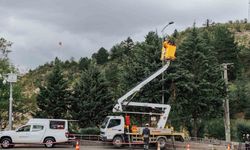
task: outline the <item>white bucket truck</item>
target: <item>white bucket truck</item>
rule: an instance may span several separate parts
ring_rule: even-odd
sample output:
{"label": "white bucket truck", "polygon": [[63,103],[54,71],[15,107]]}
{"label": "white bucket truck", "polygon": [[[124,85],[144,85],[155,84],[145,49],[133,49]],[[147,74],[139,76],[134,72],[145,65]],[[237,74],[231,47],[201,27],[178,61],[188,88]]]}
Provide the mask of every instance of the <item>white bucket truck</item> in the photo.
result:
{"label": "white bucket truck", "polygon": [[[150,143],[154,143],[158,142],[160,145],[160,147],[164,147],[168,140],[174,140],[183,141],[184,137],[184,133],[173,132],[173,128],[166,128],[166,124],[169,114],[171,106],[164,104],[148,103],[134,102],[130,102],[129,97],[134,95],[137,92],[145,85],[165,71],[170,65],[170,61],[169,59],[163,67],[147,78],[127,93],[117,100],[117,104],[114,106],[113,111],[114,112],[129,114],[135,114],[160,115],[159,120],[156,127],[150,127]],[[126,119],[122,116],[107,116],[103,122],[100,129],[100,136],[103,141],[110,141],[117,147],[121,147],[125,143],[137,143],[143,141],[142,134],[143,127],[136,127],[136,129],[128,129],[126,125]],[[124,112],[123,108],[128,106],[139,107],[145,107],[160,110],[160,113],[141,112],[125,111]]]}
{"label": "white bucket truck", "polygon": [[69,142],[68,121],[69,120],[59,119],[30,119],[27,123],[27,124],[20,127],[15,130],[7,131],[1,131],[0,134],[0,138],[1,146],[2,148],[6,148],[13,147],[15,143],[16,144],[20,143],[23,144],[42,144],[46,145],[44,146],[48,148],[54,147],[55,143],[60,143]]}

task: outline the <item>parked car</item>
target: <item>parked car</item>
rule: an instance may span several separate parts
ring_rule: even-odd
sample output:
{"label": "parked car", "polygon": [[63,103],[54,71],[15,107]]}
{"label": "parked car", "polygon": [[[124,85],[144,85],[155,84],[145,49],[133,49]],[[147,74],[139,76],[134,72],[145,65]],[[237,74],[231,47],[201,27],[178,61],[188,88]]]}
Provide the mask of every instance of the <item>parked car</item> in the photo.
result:
{"label": "parked car", "polygon": [[16,144],[44,144],[46,148],[51,148],[57,143],[64,143],[69,142],[70,138],[69,137],[68,126],[68,122],[67,120],[59,119],[30,119],[27,123],[27,124],[20,127],[15,130],[8,131],[4,131],[0,132],[0,140],[1,146],[2,148],[6,148],[13,147],[15,143]]}

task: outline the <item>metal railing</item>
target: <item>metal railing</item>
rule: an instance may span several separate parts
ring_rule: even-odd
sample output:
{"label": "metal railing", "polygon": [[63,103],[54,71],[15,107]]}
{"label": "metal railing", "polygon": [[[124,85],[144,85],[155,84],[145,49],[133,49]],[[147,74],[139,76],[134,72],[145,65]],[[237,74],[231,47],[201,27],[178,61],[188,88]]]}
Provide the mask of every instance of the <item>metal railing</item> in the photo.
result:
{"label": "metal railing", "polygon": [[100,135],[85,134],[75,134],[73,135],[77,138],[75,139],[84,140],[89,140],[96,141],[100,141]]}

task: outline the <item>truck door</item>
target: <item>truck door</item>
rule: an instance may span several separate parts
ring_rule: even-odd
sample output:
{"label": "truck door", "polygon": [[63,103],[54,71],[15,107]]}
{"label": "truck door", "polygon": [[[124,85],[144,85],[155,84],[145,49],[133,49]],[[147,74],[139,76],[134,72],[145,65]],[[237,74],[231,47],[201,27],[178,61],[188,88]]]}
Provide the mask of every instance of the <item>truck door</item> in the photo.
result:
{"label": "truck door", "polygon": [[110,119],[109,123],[107,127],[108,133],[107,131],[108,135],[107,134],[108,138],[107,136],[108,139],[113,139],[114,136],[118,134],[124,134],[124,125],[122,123],[121,119]]}
{"label": "truck door", "polygon": [[39,143],[43,142],[43,138],[45,131],[45,127],[42,125],[32,125],[32,126],[31,130],[30,135],[32,138],[30,140],[31,143]]}
{"label": "truck door", "polygon": [[16,129],[16,133],[13,138],[13,142],[16,143],[31,143],[29,142],[30,138],[30,133],[31,125],[27,125],[20,127],[17,131]]}

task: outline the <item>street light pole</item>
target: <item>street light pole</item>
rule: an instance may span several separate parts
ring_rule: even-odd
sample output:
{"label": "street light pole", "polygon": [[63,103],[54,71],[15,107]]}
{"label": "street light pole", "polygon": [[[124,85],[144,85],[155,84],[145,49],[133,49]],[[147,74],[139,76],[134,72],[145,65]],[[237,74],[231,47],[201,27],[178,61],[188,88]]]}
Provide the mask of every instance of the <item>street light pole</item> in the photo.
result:
{"label": "street light pole", "polygon": [[[162,73],[162,104],[166,103],[164,102],[165,100],[164,91],[165,89],[164,84],[164,80],[165,76],[164,78],[164,73]],[[161,31],[162,35],[162,44],[164,40],[164,30],[170,25],[174,23],[172,20],[171,22],[170,22],[166,25],[165,25]],[[165,63],[163,59],[162,61],[162,65],[163,67]]]}
{"label": "street light pole", "polygon": [[10,90],[9,105],[9,129],[12,130],[12,115],[13,101],[13,96],[12,92],[13,94],[12,82],[8,82],[10,83]]}
{"label": "street light pole", "polygon": [[12,116],[13,100],[13,83],[17,82],[17,75],[11,72],[12,73],[9,73],[5,75],[3,75],[4,80],[3,81],[4,85],[7,81],[10,85],[10,92],[9,96],[10,94],[9,101],[9,130],[13,129],[12,128]]}

